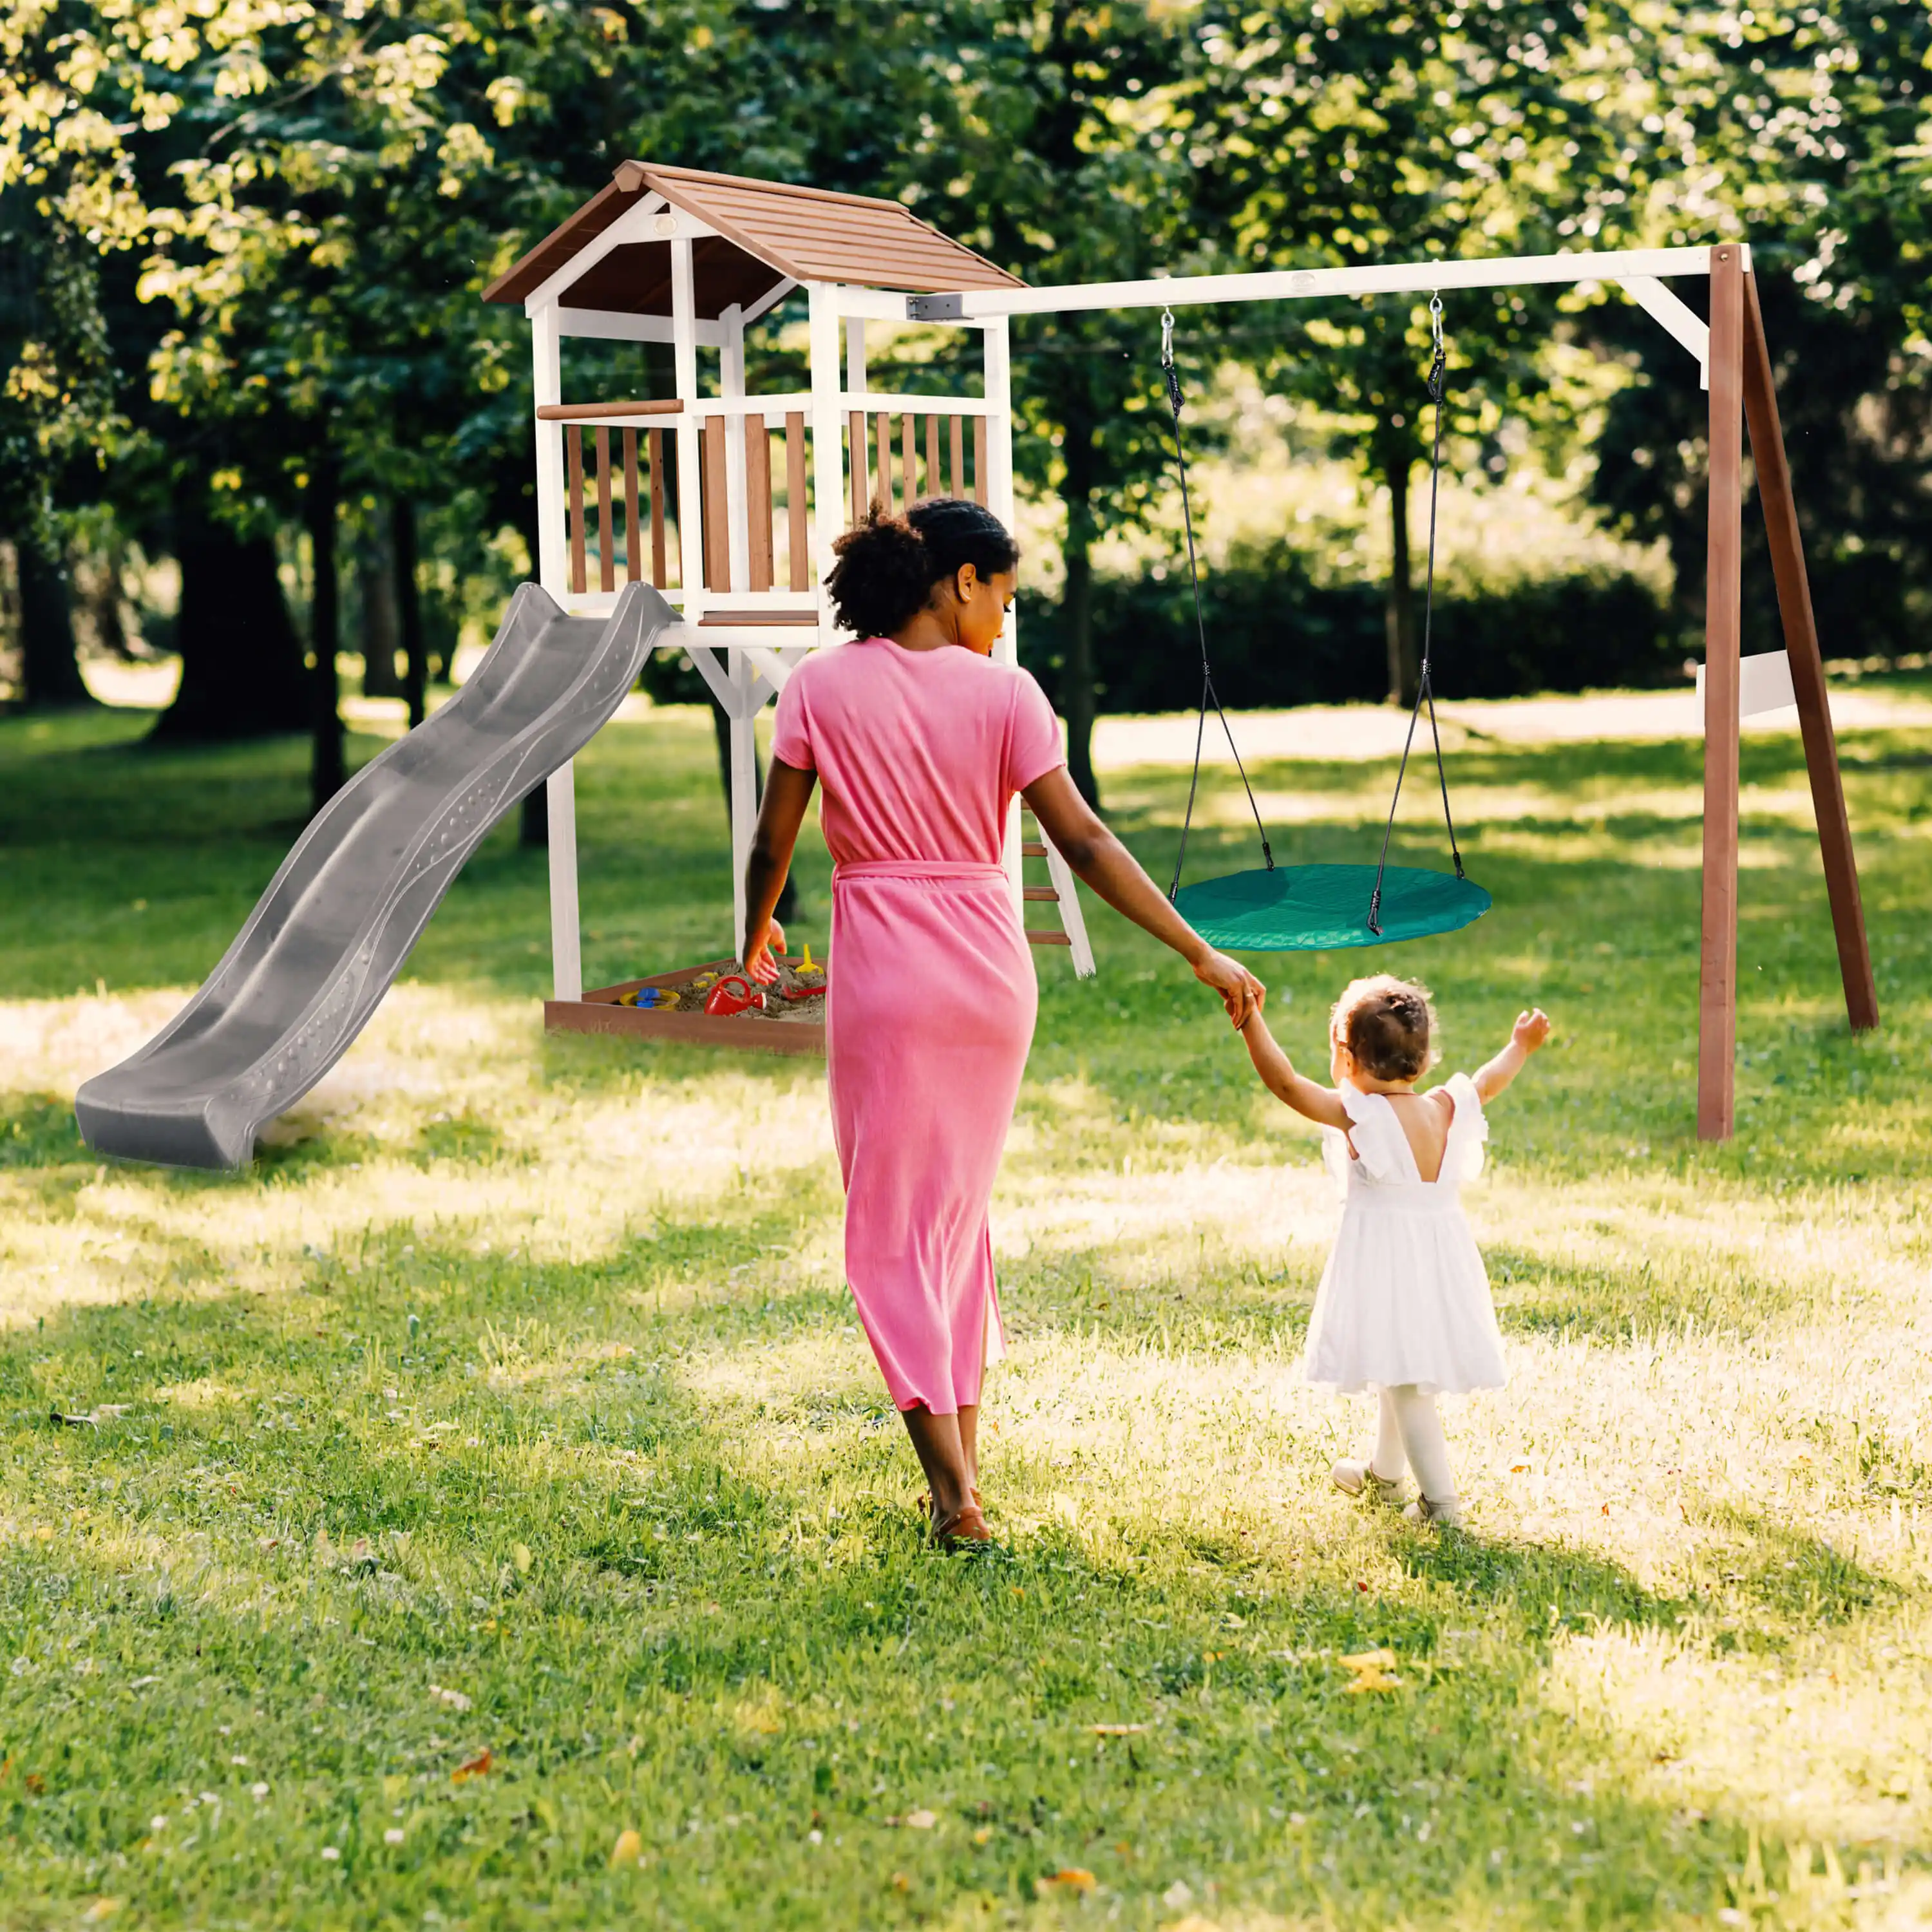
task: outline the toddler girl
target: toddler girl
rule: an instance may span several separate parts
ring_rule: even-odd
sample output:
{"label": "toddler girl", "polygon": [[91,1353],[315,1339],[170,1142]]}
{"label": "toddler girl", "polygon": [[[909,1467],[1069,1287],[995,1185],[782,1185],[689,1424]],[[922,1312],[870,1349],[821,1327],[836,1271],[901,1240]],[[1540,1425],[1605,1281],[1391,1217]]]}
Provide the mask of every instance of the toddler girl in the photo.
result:
{"label": "toddler girl", "polygon": [[1540,1010],[1520,1015],[1508,1043],[1472,1078],[1462,1072],[1421,1095],[1414,1085],[1434,1061],[1435,1017],[1426,988],[1384,974],[1356,980],[1346,987],[1330,1016],[1330,1088],[1298,1075],[1257,1010],[1241,1030],[1262,1082],[1287,1106],[1324,1128],[1324,1157],[1346,1190],[1342,1225],[1318,1292],[1306,1350],[1308,1379],[1352,1394],[1372,1385],[1379,1391],[1379,1430],[1368,1458],[1337,1462],[1330,1474],[1337,1488],[1391,1505],[1403,1501],[1405,1468],[1414,1469],[1420,1496],[1404,1512],[1411,1521],[1459,1524],[1462,1516],[1434,1396],[1503,1385],[1505,1378],[1498,1332],[1482,1259],[1461,1209],[1459,1186],[1479,1172],[1487,1130],[1483,1106],[1505,1089],[1549,1035],[1550,1022]]}

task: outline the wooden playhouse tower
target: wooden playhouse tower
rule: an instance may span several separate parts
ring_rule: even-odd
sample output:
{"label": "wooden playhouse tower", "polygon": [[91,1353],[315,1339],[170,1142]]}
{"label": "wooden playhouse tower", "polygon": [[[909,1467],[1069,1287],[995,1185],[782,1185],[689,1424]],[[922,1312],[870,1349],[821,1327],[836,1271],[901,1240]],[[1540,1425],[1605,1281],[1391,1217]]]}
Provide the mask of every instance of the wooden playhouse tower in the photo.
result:
{"label": "wooden playhouse tower", "polygon": [[[690,656],[730,718],[734,952],[742,958],[746,915],[742,878],[758,812],[754,721],[808,650],[842,644],[823,588],[834,537],[873,501],[902,507],[924,495],[970,495],[1011,525],[1013,513],[1009,323],[1005,315],[947,323],[982,334],[983,378],[979,396],[890,394],[868,382],[866,322],[907,326],[910,295],[1020,288],[1017,280],[892,202],[629,160],[599,192],[484,290],[486,301],[522,304],[532,330],[540,584],[573,615],[606,613],[626,582],[652,583],[681,614],[674,641]],[[620,1010],[582,986],[572,768],[568,764],[548,779],[554,1024],[604,1031]],[[563,399],[562,346],[569,337],[670,346],[675,394],[660,398]],[[1016,810],[1007,836],[1008,868],[1017,898],[1053,903],[1059,923],[1029,931],[1036,944],[1066,945],[1082,976],[1094,968],[1071,873],[1042,838],[1022,840]],[[800,392],[746,393],[746,330],[800,290],[808,302],[809,387]],[[1046,880],[1028,884],[1022,868],[1028,856],[1045,862]],[[1011,662],[1016,646],[1011,620],[998,650]]]}

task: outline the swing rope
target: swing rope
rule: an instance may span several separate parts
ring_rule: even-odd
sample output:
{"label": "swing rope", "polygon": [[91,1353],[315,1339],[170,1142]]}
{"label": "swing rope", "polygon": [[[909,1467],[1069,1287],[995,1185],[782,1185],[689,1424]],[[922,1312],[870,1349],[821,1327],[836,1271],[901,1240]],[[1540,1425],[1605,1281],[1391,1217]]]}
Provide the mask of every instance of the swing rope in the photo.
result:
{"label": "swing rope", "polygon": [[1197,738],[1189,793],[1175,865],[1167,896],[1172,903],[1178,890],[1192,812],[1196,805],[1204,740],[1205,718],[1210,704],[1220,721],[1256,824],[1268,872],[1274,871],[1274,862],[1263,821],[1232,730],[1214,684],[1206,639],[1186,461],[1180,432],[1183,393],[1173,352],[1174,317],[1170,309],[1162,310],[1161,363],[1171,413],[1174,450],[1183,505],[1190,583],[1203,680],[1197,725]]}
{"label": "swing rope", "polygon": [[1424,622],[1417,692],[1388,814],[1366,920],[1369,930],[1379,938],[1384,881],[1392,831],[1419,715],[1425,702],[1427,706],[1445,819],[1456,879],[1466,877],[1454,825],[1433,698],[1431,677],[1433,580],[1436,556],[1437,514],[1446,375],[1446,354],[1440,294],[1432,294],[1430,308],[1434,350],[1426,386],[1434,410]]}

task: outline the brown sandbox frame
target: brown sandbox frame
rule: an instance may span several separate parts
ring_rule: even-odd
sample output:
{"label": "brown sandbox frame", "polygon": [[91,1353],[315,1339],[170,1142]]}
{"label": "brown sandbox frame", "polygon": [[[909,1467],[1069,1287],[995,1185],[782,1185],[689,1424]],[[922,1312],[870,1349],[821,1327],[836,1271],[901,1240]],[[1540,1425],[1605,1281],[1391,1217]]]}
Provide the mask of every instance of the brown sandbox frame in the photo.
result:
{"label": "brown sandbox frame", "polygon": [[719,1017],[706,1014],[626,1006],[619,1004],[620,995],[646,988],[680,988],[706,972],[728,973],[737,970],[737,962],[724,958],[586,991],[577,1000],[546,1000],[543,1016],[546,1030],[650,1039],[799,1056],[824,1056],[826,1030],[822,1021],[772,1021],[745,1016]]}

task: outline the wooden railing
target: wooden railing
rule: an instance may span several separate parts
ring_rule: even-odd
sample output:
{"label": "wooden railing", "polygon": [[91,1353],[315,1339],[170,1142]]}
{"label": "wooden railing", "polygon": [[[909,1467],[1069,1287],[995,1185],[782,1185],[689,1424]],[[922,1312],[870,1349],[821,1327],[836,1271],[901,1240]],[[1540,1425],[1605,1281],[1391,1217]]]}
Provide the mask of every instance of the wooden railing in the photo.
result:
{"label": "wooden railing", "polygon": [[734,584],[727,512],[729,419],[721,413],[705,416],[700,452],[706,588],[709,590],[766,592],[774,589],[779,524],[773,484],[772,442],[781,440],[784,496],[784,549],[789,590],[808,593],[813,583],[808,524],[807,467],[804,414],[796,410],[784,412],[782,430],[776,433],[755,407],[742,418],[747,527],[747,584]]}
{"label": "wooden railing", "polygon": [[[665,432],[627,424],[618,430],[620,488],[614,490],[611,429],[598,417],[676,415],[681,406],[674,401],[540,406],[539,418],[563,421],[570,590],[578,596],[588,591],[590,506],[586,503],[584,442],[586,424],[592,426],[596,562],[599,590],[609,592],[617,588],[616,507],[622,509],[624,568],[626,582],[647,580],[661,590],[671,587],[666,505],[668,497]],[[650,575],[644,578],[642,550],[647,516],[651,560]],[[682,581],[681,545],[678,581]]]}
{"label": "wooden railing", "polygon": [[[560,424],[564,440],[568,582],[572,595],[589,595],[594,562],[597,590],[612,593],[624,581],[648,581],[661,590],[686,588],[682,526],[677,528],[674,424],[653,428],[636,419],[682,417],[683,405],[669,399],[539,406],[538,419]],[[815,582],[808,525],[808,474],[805,412],[790,397],[698,407],[698,500],[706,592],[772,592],[782,577],[790,592],[809,594]],[[944,494],[988,501],[988,426],[985,414],[918,406],[908,398],[908,407],[848,412],[851,516],[856,523],[872,502],[901,512],[922,497]],[[746,582],[736,583],[728,515],[733,436],[742,436]],[[646,533],[650,551],[647,578],[643,557]]]}
{"label": "wooden railing", "polygon": [[[876,503],[889,513],[895,508],[892,418],[896,412],[900,424],[897,508],[902,512],[922,496],[968,495],[964,460],[966,418],[956,412],[938,412],[908,409],[898,412],[882,412],[869,418],[864,411],[851,411],[848,416],[851,515],[854,524],[863,518],[868,503]],[[987,502],[988,448],[986,418],[982,414],[971,416],[972,460],[971,498],[982,506]],[[923,488],[918,487],[919,425],[923,418],[924,468]],[[945,424],[949,472],[942,477],[940,452],[941,424]],[[873,431],[868,452],[868,426]]]}

